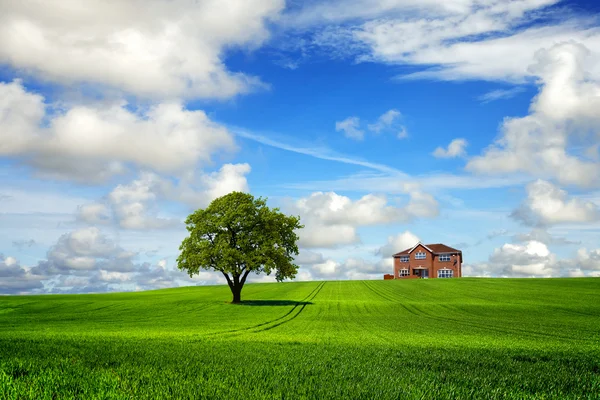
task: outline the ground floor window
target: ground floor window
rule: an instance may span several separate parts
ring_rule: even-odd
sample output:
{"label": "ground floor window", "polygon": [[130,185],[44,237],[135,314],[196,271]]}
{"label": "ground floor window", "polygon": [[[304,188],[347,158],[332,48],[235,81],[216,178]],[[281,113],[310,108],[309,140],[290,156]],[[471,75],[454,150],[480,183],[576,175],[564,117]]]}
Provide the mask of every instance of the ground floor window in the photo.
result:
{"label": "ground floor window", "polygon": [[400,272],[400,276],[402,277],[407,276],[409,276],[409,270],[407,269],[402,269],[398,272]]}
{"label": "ground floor window", "polygon": [[452,278],[453,276],[453,270],[447,269],[440,269],[442,270],[438,270],[438,278]]}

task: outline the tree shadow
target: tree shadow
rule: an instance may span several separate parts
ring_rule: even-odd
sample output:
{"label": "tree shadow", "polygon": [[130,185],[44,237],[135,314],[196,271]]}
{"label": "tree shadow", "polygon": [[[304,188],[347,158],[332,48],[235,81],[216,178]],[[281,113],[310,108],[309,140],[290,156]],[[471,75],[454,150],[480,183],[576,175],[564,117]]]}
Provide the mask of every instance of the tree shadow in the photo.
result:
{"label": "tree shadow", "polygon": [[281,300],[243,300],[237,305],[254,306],[301,306],[313,304],[312,302],[303,301]]}

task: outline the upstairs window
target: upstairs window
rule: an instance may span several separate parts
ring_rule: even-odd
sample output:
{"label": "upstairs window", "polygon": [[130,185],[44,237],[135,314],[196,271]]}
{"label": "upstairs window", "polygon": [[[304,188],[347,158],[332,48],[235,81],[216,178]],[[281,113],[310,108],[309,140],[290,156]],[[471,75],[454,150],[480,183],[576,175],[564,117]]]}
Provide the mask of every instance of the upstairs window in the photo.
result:
{"label": "upstairs window", "polygon": [[409,270],[407,269],[401,269],[399,272],[400,277],[410,276],[409,275]]}
{"label": "upstairs window", "polygon": [[451,259],[451,258],[450,254],[441,254],[439,257],[439,261],[450,261]]}
{"label": "upstairs window", "polygon": [[426,253],[422,252],[417,252],[415,255],[415,259],[417,260],[421,260],[426,259]]}
{"label": "upstairs window", "polygon": [[453,271],[449,269],[440,269],[442,270],[438,270],[438,278],[452,278],[453,276]]}
{"label": "upstairs window", "polygon": [[409,262],[409,256],[401,256],[400,258],[400,262]]}

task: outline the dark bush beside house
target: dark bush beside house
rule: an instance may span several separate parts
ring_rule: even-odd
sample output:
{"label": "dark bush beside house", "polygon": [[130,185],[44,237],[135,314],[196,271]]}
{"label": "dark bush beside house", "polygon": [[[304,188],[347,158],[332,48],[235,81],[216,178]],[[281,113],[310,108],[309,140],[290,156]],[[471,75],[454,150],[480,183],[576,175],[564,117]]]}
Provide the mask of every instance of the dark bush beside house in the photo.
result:
{"label": "dark bush beside house", "polygon": [[240,303],[242,289],[250,272],[258,274],[263,273],[269,275],[275,271],[277,282],[287,278],[294,279],[299,267],[293,263],[295,255],[298,255],[297,236],[295,230],[303,228],[298,217],[285,215],[276,208],[272,209],[266,206],[266,199],[256,199],[250,194],[239,192],[233,192],[214,200],[206,209],[199,209],[185,219],[189,236],[184,239],[180,247],[181,252],[177,260],[179,269],[187,271],[190,277],[202,270],[212,270],[220,272],[225,277],[233,295],[232,303]]}

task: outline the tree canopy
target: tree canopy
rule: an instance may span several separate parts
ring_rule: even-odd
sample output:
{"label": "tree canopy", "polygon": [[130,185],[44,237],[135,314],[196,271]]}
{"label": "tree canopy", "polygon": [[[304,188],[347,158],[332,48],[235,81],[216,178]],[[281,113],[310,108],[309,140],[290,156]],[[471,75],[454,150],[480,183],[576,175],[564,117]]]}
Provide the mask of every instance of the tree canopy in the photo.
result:
{"label": "tree canopy", "polygon": [[212,270],[220,272],[224,275],[233,295],[233,303],[239,303],[241,299],[241,291],[250,272],[270,275],[274,270],[277,282],[287,278],[294,279],[299,267],[292,262],[298,253],[296,229],[303,228],[298,217],[285,215],[276,208],[270,209],[266,204],[266,199],[260,198],[256,199],[250,194],[239,192],[233,192],[214,200],[206,209],[198,209],[187,217],[186,223],[189,236],[184,239],[180,247],[181,252],[177,260],[179,269],[187,271],[190,277],[202,270]]}

